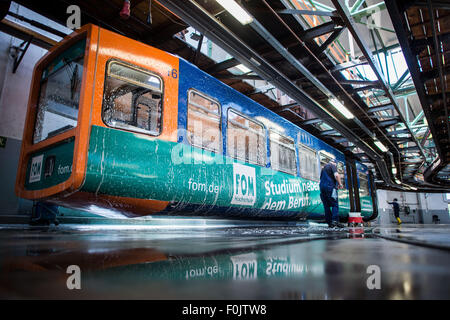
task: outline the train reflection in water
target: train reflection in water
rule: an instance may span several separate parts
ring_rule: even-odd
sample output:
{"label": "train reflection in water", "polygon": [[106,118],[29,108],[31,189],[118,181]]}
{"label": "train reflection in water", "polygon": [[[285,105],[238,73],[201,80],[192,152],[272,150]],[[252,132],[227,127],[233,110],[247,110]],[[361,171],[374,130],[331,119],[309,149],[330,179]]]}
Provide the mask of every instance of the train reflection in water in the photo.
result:
{"label": "train reflection in water", "polygon": [[[450,282],[450,274],[447,267],[450,262],[448,252],[441,250],[434,250],[373,238],[366,229],[365,238],[352,239],[350,232],[339,232],[317,227],[285,227],[213,229],[192,231],[180,230],[167,231],[154,229],[151,233],[145,230],[107,230],[57,229],[1,232],[0,237],[0,298],[37,298],[170,299],[330,299],[431,298],[448,297],[448,288],[440,284]],[[78,265],[81,271],[81,290],[68,290],[66,285],[69,275],[66,271],[70,265]],[[380,266],[382,285],[381,290],[369,290],[367,286],[368,268],[372,265]]]}

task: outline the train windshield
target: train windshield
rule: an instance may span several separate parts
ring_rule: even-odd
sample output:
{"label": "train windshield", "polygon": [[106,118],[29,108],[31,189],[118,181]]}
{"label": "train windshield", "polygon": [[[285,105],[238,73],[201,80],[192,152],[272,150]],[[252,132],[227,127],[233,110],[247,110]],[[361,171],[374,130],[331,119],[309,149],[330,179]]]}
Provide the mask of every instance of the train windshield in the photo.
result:
{"label": "train windshield", "polygon": [[40,88],[34,134],[33,139],[33,143],[37,143],[51,137],[68,130],[77,126],[81,84],[83,69],[86,40],[82,39],[66,50],[53,60],[43,71],[40,83]]}

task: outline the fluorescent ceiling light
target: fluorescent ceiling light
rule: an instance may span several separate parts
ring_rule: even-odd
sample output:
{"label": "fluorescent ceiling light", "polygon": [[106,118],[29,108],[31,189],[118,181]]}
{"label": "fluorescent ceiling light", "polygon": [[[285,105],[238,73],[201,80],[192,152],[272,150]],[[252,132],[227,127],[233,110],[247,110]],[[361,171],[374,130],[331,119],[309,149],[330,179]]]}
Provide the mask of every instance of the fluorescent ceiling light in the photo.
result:
{"label": "fluorescent ceiling light", "polygon": [[377,147],[383,152],[387,152],[388,150],[385,146],[384,144],[377,140],[374,141],[374,142]]}
{"label": "fluorescent ceiling light", "polygon": [[354,116],[339,100],[335,98],[332,98],[328,100],[330,104],[331,104],[344,116],[348,119],[353,119],[354,117]]}
{"label": "fluorescent ceiling light", "polygon": [[219,4],[238,20],[241,24],[245,25],[252,22],[253,18],[238,4],[233,0],[216,0]]}
{"label": "fluorescent ceiling light", "polygon": [[240,64],[235,67],[237,68],[244,73],[248,73],[252,71],[244,65],[242,64]]}
{"label": "fluorescent ceiling light", "polygon": [[401,182],[397,179],[394,180],[397,184],[401,184]]}

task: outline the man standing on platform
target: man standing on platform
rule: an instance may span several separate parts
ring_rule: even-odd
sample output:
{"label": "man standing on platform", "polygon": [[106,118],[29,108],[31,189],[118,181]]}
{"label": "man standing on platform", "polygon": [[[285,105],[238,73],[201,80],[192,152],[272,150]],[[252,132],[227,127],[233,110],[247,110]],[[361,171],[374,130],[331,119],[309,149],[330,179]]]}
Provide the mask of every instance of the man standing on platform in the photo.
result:
{"label": "man standing on platform", "polygon": [[327,223],[329,227],[343,227],[339,222],[339,218],[338,214],[339,210],[338,201],[338,195],[337,188],[343,189],[343,185],[339,174],[337,171],[336,163],[334,159],[331,159],[323,168],[321,172],[320,179],[320,196],[324,207],[325,213],[325,218]]}

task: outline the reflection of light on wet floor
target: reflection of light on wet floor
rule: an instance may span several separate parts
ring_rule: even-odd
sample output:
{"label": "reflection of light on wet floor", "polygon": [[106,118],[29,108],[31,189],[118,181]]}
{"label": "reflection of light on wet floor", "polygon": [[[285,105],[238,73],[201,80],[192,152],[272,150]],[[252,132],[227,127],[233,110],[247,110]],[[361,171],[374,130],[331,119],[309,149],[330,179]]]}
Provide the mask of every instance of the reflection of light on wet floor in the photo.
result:
{"label": "reflection of light on wet floor", "polygon": [[[245,220],[238,226],[214,229],[225,220],[205,220],[210,226],[199,226],[200,220],[190,219],[198,224],[196,229],[188,229],[179,221],[177,227],[170,229],[158,228],[158,224],[144,225],[69,225],[39,228],[16,225],[16,231],[0,227],[0,297],[10,298],[13,292],[17,297],[32,298],[74,298],[74,292],[66,289],[66,270],[60,266],[79,265],[83,273],[82,293],[84,298],[141,299],[372,299],[409,299],[448,298],[448,289],[442,286],[450,281],[448,252],[393,242],[373,236],[358,240],[348,239],[346,235],[350,230],[332,230],[319,223],[263,225],[247,227]],[[367,289],[367,266],[378,265],[381,272],[381,290],[371,290]],[[437,228],[415,229],[421,235],[432,234]],[[2,281],[9,284],[14,291],[2,291]],[[447,228],[439,228],[440,232],[450,234]],[[175,223],[176,219],[166,219]]]}
{"label": "reflection of light on wet floor", "polygon": [[119,230],[117,231],[126,230],[131,230],[129,231],[136,230],[178,230],[201,229],[207,229],[222,228],[226,226],[219,224],[217,225],[193,225],[189,226],[181,225],[167,225],[163,226],[157,225],[91,225],[93,226],[87,225],[77,225],[72,228],[83,231],[108,230]]}

